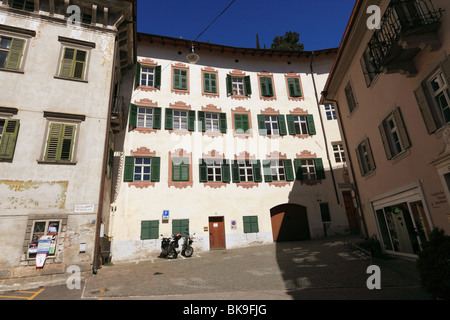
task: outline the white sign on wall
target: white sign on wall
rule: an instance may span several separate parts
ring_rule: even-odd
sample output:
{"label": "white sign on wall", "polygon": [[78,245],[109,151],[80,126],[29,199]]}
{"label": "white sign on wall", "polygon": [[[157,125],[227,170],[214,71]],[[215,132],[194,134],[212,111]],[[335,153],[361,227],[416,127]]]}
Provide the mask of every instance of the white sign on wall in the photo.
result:
{"label": "white sign on wall", "polygon": [[75,213],[94,213],[94,210],[95,208],[94,204],[90,204],[88,205],[75,205]]}

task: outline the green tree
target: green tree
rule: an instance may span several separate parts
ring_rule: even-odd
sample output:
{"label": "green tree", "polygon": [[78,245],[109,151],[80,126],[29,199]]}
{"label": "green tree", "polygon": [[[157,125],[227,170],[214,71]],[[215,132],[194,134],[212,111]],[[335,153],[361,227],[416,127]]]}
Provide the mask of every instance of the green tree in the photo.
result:
{"label": "green tree", "polygon": [[299,38],[300,40],[299,34],[296,32],[289,31],[283,36],[276,36],[273,41],[273,43],[270,49],[277,50],[301,51],[305,50],[304,49],[304,45],[303,43],[299,43]]}

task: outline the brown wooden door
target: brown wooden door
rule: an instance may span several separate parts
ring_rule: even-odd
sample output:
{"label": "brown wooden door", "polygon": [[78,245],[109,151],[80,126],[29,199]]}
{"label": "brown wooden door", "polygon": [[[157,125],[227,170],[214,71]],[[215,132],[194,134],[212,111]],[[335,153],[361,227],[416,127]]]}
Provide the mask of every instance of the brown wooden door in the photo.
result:
{"label": "brown wooden door", "polygon": [[296,241],[309,240],[311,239],[310,234],[308,218],[306,208],[302,206],[293,204],[284,204],[271,209],[271,221],[274,241],[278,242],[283,241]]}
{"label": "brown wooden door", "polygon": [[225,243],[225,237],[224,218],[222,217],[210,217],[209,219],[209,223],[210,245],[210,249],[224,249],[226,248]]}
{"label": "brown wooden door", "polygon": [[357,214],[356,210],[354,206],[353,199],[351,195],[351,192],[347,191],[344,191],[343,194],[345,210],[348,218],[349,226],[351,233],[359,233],[360,231],[359,223]]}

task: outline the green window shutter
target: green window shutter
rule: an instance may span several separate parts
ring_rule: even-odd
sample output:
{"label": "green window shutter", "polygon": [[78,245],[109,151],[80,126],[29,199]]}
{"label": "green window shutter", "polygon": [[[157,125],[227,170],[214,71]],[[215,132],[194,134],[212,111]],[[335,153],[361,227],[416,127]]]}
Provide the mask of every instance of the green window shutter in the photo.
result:
{"label": "green window shutter", "polygon": [[72,156],[72,149],[73,145],[76,126],[74,125],[67,125],[59,123],[51,123],[47,142],[47,146],[45,156],[45,161],[70,161]]}
{"label": "green window shutter", "polygon": [[233,93],[232,79],[231,75],[227,75],[226,81],[227,95],[232,95]]}
{"label": "green window shutter", "polygon": [[172,221],[172,234],[181,234],[183,238],[184,237],[188,235],[189,235],[189,220],[187,219],[175,219],[173,220]]}
{"label": "green window shutter", "polygon": [[199,166],[199,176],[200,182],[206,182],[208,181],[207,176],[207,166],[203,159],[200,159]]}
{"label": "green window shutter", "polygon": [[20,120],[12,120],[10,119],[5,121],[3,134],[2,135],[0,145],[0,160],[12,160],[14,153],[18,135]]}
{"label": "green window shutter", "polygon": [[258,124],[259,134],[262,135],[267,135],[267,130],[265,124],[265,116],[260,114],[261,115],[257,115]]}
{"label": "green window shutter", "polygon": [[288,78],[287,82],[288,82],[289,95],[292,97],[302,97],[300,82],[298,78]]}
{"label": "green window shutter", "polygon": [[188,131],[195,131],[195,122],[196,112],[192,110],[191,109],[188,113]]}
{"label": "green window shutter", "polygon": [[265,182],[272,182],[271,161],[270,163],[270,160],[264,160],[263,163],[264,178]]}
{"label": "green window shutter", "polygon": [[261,162],[262,161],[258,160],[257,161],[253,163],[253,171],[254,181],[257,182],[262,182],[261,167]]}
{"label": "green window shutter", "polygon": [[25,40],[16,38],[13,38],[12,41],[6,63],[5,67],[6,69],[15,70],[19,70],[23,54],[23,52],[25,44]]}
{"label": "green window shutter", "polygon": [[160,180],[160,157],[154,157],[152,158],[151,159],[151,181],[155,182],[159,182]]}
{"label": "green window shutter", "polygon": [[222,171],[222,182],[227,183],[229,183],[231,180],[230,168],[230,164],[226,161],[228,160],[224,160],[221,167]]}
{"label": "green window shutter", "polygon": [[259,232],[258,221],[258,217],[256,216],[244,216],[243,219],[244,229],[244,233],[257,233]]}
{"label": "green window shutter", "polygon": [[279,133],[281,135],[287,135],[287,130],[286,126],[285,117],[284,115],[278,115]]}
{"label": "green window shutter", "polygon": [[190,170],[189,158],[173,158],[172,161],[172,181],[179,181],[186,182],[190,180],[190,174],[189,170]]}
{"label": "green window shutter", "polygon": [[220,113],[219,116],[219,124],[220,132],[223,133],[227,133],[227,120],[226,113]]}
{"label": "green window shutter", "polygon": [[210,87],[211,93],[217,93],[217,83],[216,74],[210,74]]}
{"label": "green window shutter", "polygon": [[260,77],[261,95],[265,97],[274,97],[273,88],[272,78],[270,77]]}
{"label": "green window shutter", "polygon": [[408,133],[407,133],[403,118],[399,107],[397,107],[394,111],[393,115],[394,115],[395,122],[396,122],[400,138],[404,149],[408,149],[411,145],[411,144]]}
{"label": "green window shutter", "polygon": [[63,127],[63,124],[57,123],[51,123],[48,137],[45,158],[46,161],[55,161],[59,160],[58,152],[60,143],[60,138]]}
{"label": "green window shutter", "polygon": [[233,183],[240,183],[240,173],[239,166],[237,162],[238,161],[234,161],[231,168],[232,173],[232,177]]}
{"label": "green window shutter", "polygon": [[211,92],[210,79],[210,74],[208,73],[203,73],[204,92],[209,92],[207,93]]}
{"label": "green window shutter", "polygon": [[124,171],[124,182],[130,182],[134,181],[134,170],[135,158],[130,156],[126,156],[125,158]]}
{"label": "green window shutter", "polygon": [[158,88],[161,86],[161,66],[156,66],[155,69],[155,77],[154,86]]}
{"label": "green window shutter", "polygon": [[173,72],[173,89],[181,89],[181,79],[180,70],[178,69],[174,69]]}
{"label": "green window shutter", "polygon": [[70,161],[72,158],[73,145],[74,141],[76,126],[74,125],[64,125],[63,132],[61,148],[60,155],[60,160],[65,161]]}
{"label": "green window shutter", "polygon": [[167,108],[166,107],[165,116],[165,129],[168,130],[172,130],[173,128],[173,109]]}
{"label": "green window shutter", "polygon": [[205,132],[206,130],[205,113],[204,111],[198,111],[198,130],[201,132]]}
{"label": "green window shutter", "polygon": [[288,115],[286,115],[287,124],[289,135],[296,135],[295,125],[294,120],[294,116],[290,114]]}
{"label": "green window shutter", "polygon": [[315,126],[314,119],[313,115],[307,115],[307,118],[308,132],[311,135],[316,135],[316,131]]}
{"label": "green window shutter", "polygon": [[61,63],[60,73],[60,77],[70,78],[73,72],[73,64],[75,56],[76,50],[71,48],[64,48],[63,59]]}
{"label": "green window shutter", "polygon": [[154,111],[153,120],[153,128],[156,129],[161,129],[162,114],[162,110],[160,107],[156,107],[152,110]]}
{"label": "green window shutter", "polygon": [[244,95],[248,96],[252,94],[252,90],[251,85],[250,76],[245,76],[244,79]]}
{"label": "green window shutter", "polygon": [[302,164],[301,159],[294,159],[294,168],[296,177],[297,178],[295,179],[299,181],[304,179],[303,174],[302,168]]}
{"label": "green window shutter", "polygon": [[239,133],[243,133],[244,132],[243,127],[242,114],[234,114],[235,127],[235,131]]}
{"label": "green window shutter", "polygon": [[135,71],[135,87],[139,87],[141,84],[141,65],[138,61],[136,64]]}
{"label": "green window shutter", "polygon": [[159,239],[159,221],[155,220],[151,221],[141,221],[141,240]]}
{"label": "green window shutter", "polygon": [[379,130],[384,148],[386,155],[388,160],[392,159],[392,154],[389,143],[387,138],[385,126],[385,121],[384,121],[380,124],[379,129]]}
{"label": "green window shutter", "polygon": [[181,220],[177,219],[173,219],[172,222],[172,234],[176,234],[181,233]]}
{"label": "green window shutter", "polygon": [[293,169],[292,162],[290,159],[286,159],[284,160],[284,164],[286,175],[286,180],[289,181],[294,181],[294,173]]}
{"label": "green window shutter", "polygon": [[250,218],[249,216],[245,216],[243,217],[244,233],[250,233],[251,231],[251,223]]}
{"label": "green window shutter", "polygon": [[321,158],[317,158],[313,160],[315,161],[316,176],[317,178],[318,179],[320,180],[325,179],[325,173],[322,159]]}
{"label": "green window shutter", "polygon": [[137,126],[137,106],[135,104],[131,104],[130,106],[129,119],[129,125],[132,127],[136,128]]}

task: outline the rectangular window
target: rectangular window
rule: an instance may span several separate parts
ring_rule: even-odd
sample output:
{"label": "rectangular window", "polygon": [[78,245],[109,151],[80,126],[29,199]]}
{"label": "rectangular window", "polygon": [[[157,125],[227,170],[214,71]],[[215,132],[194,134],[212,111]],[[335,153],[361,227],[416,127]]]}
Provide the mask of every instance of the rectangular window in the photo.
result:
{"label": "rectangular window", "polygon": [[232,165],[232,174],[234,183],[249,182],[262,182],[261,167],[261,161],[255,160],[241,159],[243,160],[235,160]]}
{"label": "rectangular window", "polygon": [[364,176],[371,172],[375,170],[375,164],[370,146],[370,144],[368,138],[367,138],[361,142],[356,150],[357,157],[359,164],[361,172],[361,175]]}
{"label": "rectangular window", "polygon": [[233,95],[244,95],[244,82],[243,78],[232,78]]}
{"label": "rectangular window", "polygon": [[[59,232],[61,229],[61,220],[38,220],[34,221],[31,230],[31,234],[30,241],[27,252],[28,259],[32,259],[36,258],[36,254],[38,253],[38,249],[43,252],[47,253],[47,257],[53,257],[56,255]],[[40,242],[45,242],[45,246],[39,246]]]}
{"label": "rectangular window", "polygon": [[234,114],[235,128],[236,133],[241,134],[245,133],[249,133],[250,128],[249,115],[247,114]]}
{"label": "rectangular window", "polygon": [[189,235],[189,219],[175,219],[173,220],[172,221],[172,234],[181,234],[183,238],[184,237]]}
{"label": "rectangular window", "polygon": [[317,178],[316,173],[316,169],[314,159],[301,159],[303,178],[306,180],[314,180]]}
{"label": "rectangular window", "polygon": [[450,88],[446,78],[443,72],[439,71],[436,75],[433,76],[429,82],[429,86],[433,101],[438,108],[439,114],[442,118],[444,124],[450,123]]}
{"label": "rectangular window", "polygon": [[139,181],[146,182],[158,182],[160,179],[160,157],[140,157],[126,156],[125,158],[124,177],[124,181],[127,182]]}
{"label": "rectangular window", "polygon": [[265,116],[264,118],[267,135],[279,135],[279,130],[278,117],[276,116]]}
{"label": "rectangular window", "polygon": [[180,90],[187,90],[188,76],[188,71],[184,69],[173,69],[173,89]]}
{"label": "rectangular window", "polygon": [[222,162],[220,161],[208,161],[206,162],[207,168],[207,178],[208,182],[217,182],[222,181]]}
{"label": "rectangular window", "polygon": [[49,123],[49,128],[44,160],[54,162],[72,162],[75,137],[77,126],[78,125],[65,123],[55,122]]}
{"label": "rectangular window", "polygon": [[320,203],[320,210],[321,214],[322,222],[331,222],[331,217],[330,213],[329,204],[327,203]]}
{"label": "rectangular window", "polygon": [[283,160],[271,160],[270,163],[271,171],[272,181],[285,181],[286,179],[286,175],[285,171],[284,162]]}
{"label": "rectangular window", "polygon": [[31,11],[34,11],[34,1],[32,0],[13,0],[12,3],[11,7],[17,9],[33,12]]}
{"label": "rectangular window", "polygon": [[153,128],[153,108],[138,107],[137,118],[137,127],[142,128]]}
{"label": "rectangular window", "polygon": [[378,74],[377,70],[376,69],[376,64],[374,54],[376,52],[375,49],[372,50],[368,47],[363,54],[360,61],[363,73],[366,81],[366,85],[369,87],[372,82]]}
{"label": "rectangular window", "polygon": [[294,123],[295,129],[296,134],[308,134],[307,117],[305,116],[293,116]]}
{"label": "rectangular window", "polygon": [[87,51],[68,47],[64,47],[62,59],[60,67],[59,77],[68,78],[78,80],[85,80],[87,59],[88,53]]}
{"label": "rectangular window", "polygon": [[15,119],[0,119],[0,160],[12,160],[14,153],[18,135],[19,125],[19,120]]}
{"label": "rectangular window", "polygon": [[172,159],[172,181],[180,182],[189,181],[190,179],[190,172],[189,174],[190,167],[189,158],[185,157],[175,157],[173,158]]}
{"label": "rectangular window", "polygon": [[379,128],[384,148],[388,159],[391,159],[399,154],[403,151],[410,147],[411,145],[403,120],[400,110],[401,109],[397,107],[381,124]]}
{"label": "rectangular window", "polygon": [[178,110],[173,110],[173,129],[176,130],[187,130],[188,128],[188,111]]}
{"label": "rectangular window", "polygon": [[353,91],[350,81],[345,88],[345,93],[349,109],[350,113],[354,112],[353,111],[357,106],[357,105]]}
{"label": "rectangular window", "polygon": [[227,75],[227,93],[228,95],[239,96],[250,96],[252,93],[250,78],[250,76],[245,76],[243,77]]}
{"label": "rectangular window", "polygon": [[254,182],[254,173],[253,164],[248,160],[240,160],[239,162],[238,160],[240,182]]}
{"label": "rectangular window", "polygon": [[0,69],[15,70],[20,70],[24,49],[27,40],[16,38],[8,37],[0,35]]}
{"label": "rectangular window", "polygon": [[205,131],[208,132],[220,132],[219,119],[219,114],[215,113],[205,113]]}
{"label": "rectangular window", "polygon": [[316,158],[314,159],[294,159],[294,167],[296,178],[296,180],[322,180],[326,178],[322,158]]}
{"label": "rectangular window", "polygon": [[329,120],[335,120],[337,119],[336,114],[335,106],[331,104],[332,105],[328,104],[329,105],[324,105],[326,116],[328,121]]}
{"label": "rectangular window", "polygon": [[259,78],[260,80],[261,96],[266,97],[273,97],[274,95],[274,91],[273,87],[272,78],[270,77],[261,77]]}
{"label": "rectangular window", "polygon": [[151,158],[144,158],[137,157],[135,158],[134,173],[134,181],[151,181]]}
{"label": "rectangular window", "polygon": [[290,97],[294,98],[298,98],[302,97],[302,92],[301,90],[300,79],[297,77],[293,78],[287,78],[288,92]]}
{"label": "rectangular window", "polygon": [[150,221],[141,221],[141,234],[140,238],[141,240],[145,240],[158,239],[159,237],[159,221],[157,220],[154,220]]}
{"label": "rectangular window", "polygon": [[215,73],[210,73],[204,72],[203,74],[204,88],[203,88],[205,93],[217,93],[217,77]]}
{"label": "rectangular window", "polygon": [[258,221],[258,216],[245,216],[243,217],[244,233],[257,233],[259,232]]}
{"label": "rectangular window", "polygon": [[336,163],[342,163],[346,162],[345,156],[344,149],[342,144],[333,144],[333,151]]}
{"label": "rectangular window", "polygon": [[141,68],[141,79],[140,84],[141,86],[154,87],[155,85],[155,70],[156,69],[143,66]]}

